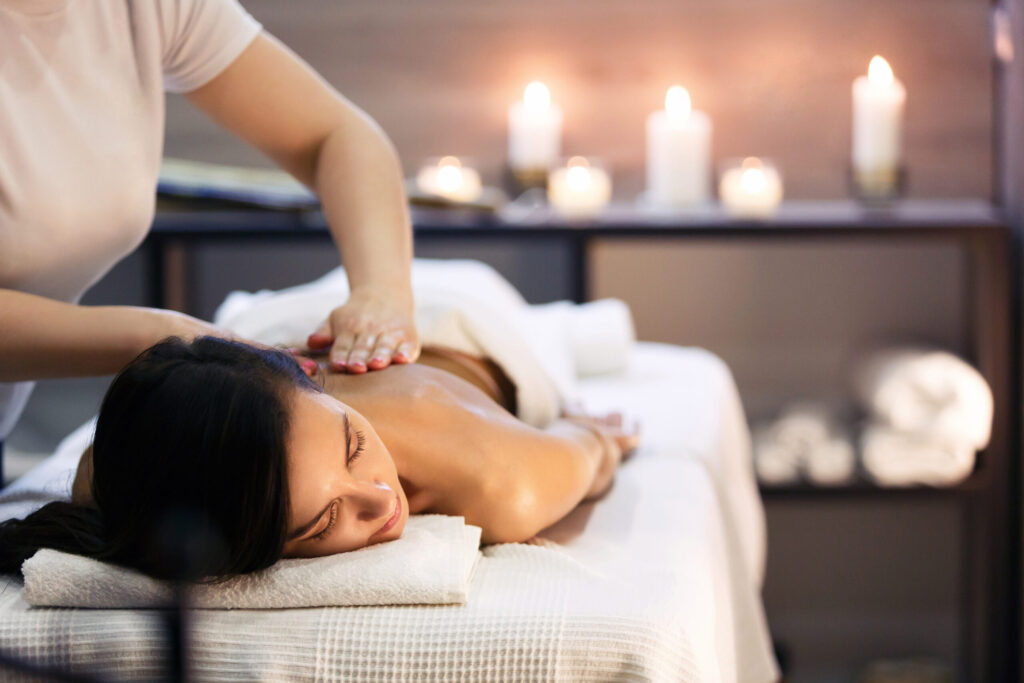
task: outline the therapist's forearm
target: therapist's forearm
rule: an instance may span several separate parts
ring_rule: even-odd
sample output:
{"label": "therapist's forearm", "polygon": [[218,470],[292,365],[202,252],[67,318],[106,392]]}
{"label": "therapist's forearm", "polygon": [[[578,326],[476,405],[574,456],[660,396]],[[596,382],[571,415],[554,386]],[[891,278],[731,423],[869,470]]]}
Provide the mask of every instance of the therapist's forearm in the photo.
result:
{"label": "therapist's forearm", "polygon": [[323,141],[317,156],[314,184],[330,229],[341,254],[352,290],[374,289],[396,298],[411,307],[410,267],[412,255],[412,234],[401,169],[395,150],[381,129],[359,111],[347,113],[344,122]]}
{"label": "therapist's forearm", "polygon": [[0,382],[8,382],[61,377],[108,375],[119,370],[143,350],[166,336],[201,332],[202,323],[183,315],[152,309],[121,306],[79,306],[12,290],[0,289]]}

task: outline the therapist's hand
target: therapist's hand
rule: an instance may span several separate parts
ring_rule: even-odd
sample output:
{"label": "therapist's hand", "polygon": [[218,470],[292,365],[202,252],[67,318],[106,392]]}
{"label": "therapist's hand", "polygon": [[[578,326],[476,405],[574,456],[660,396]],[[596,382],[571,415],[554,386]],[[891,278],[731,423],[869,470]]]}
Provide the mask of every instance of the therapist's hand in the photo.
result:
{"label": "therapist's hand", "polygon": [[345,304],[333,310],[327,319],[307,340],[309,348],[316,351],[329,349],[329,367],[335,371],[359,374],[388,367],[391,363],[402,364],[414,362],[420,355],[420,341],[416,330],[411,296],[396,291],[367,288],[353,291]]}

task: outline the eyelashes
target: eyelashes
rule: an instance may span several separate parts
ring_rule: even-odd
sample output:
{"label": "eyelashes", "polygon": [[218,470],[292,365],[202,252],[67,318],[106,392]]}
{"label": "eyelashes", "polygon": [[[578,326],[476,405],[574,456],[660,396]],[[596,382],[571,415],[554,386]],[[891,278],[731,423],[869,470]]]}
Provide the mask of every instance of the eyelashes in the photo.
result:
{"label": "eyelashes", "polygon": [[330,519],[325,529],[314,536],[314,540],[323,540],[334,526],[337,520],[338,504],[336,501],[331,507],[330,512]]}
{"label": "eyelashes", "polygon": [[363,453],[366,440],[363,432],[358,429],[354,431],[357,441],[357,447],[352,455],[347,460],[347,464],[351,464],[355,460]]}
{"label": "eyelashes", "polygon": [[[331,506],[330,513],[330,517],[328,523],[324,529],[312,537],[312,540],[320,541],[325,538],[336,524],[338,515],[338,503],[336,502]],[[357,447],[353,453],[346,461],[349,465],[364,453],[366,440],[365,434],[359,430],[354,430],[357,442]]]}

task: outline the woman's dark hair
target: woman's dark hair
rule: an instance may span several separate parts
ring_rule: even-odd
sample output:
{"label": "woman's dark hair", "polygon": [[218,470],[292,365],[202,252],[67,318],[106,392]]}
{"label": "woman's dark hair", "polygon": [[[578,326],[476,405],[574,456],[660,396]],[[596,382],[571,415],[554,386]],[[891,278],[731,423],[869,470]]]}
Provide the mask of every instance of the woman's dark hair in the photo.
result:
{"label": "woman's dark hair", "polygon": [[10,520],[0,524],[0,572],[19,573],[22,562],[43,546],[136,568],[156,578],[223,578],[266,568],[281,558],[287,533],[288,496],[286,442],[289,427],[288,398],[293,389],[321,391],[286,353],[213,337],[201,337],[190,343],[169,337],[143,352],[117,375],[102,401],[93,442],[92,508],[68,502],[52,502],[22,520]]}

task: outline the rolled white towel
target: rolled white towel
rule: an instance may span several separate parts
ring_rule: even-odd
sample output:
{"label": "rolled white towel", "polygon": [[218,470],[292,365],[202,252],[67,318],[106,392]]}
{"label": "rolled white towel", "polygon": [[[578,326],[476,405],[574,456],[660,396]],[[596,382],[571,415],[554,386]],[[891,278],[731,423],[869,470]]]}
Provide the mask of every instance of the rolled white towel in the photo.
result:
{"label": "rolled white towel", "polygon": [[809,481],[819,486],[834,486],[848,483],[855,477],[856,463],[856,457],[854,445],[846,435],[835,435],[809,449],[804,459],[804,472]]}
{"label": "rolled white towel", "polygon": [[864,408],[879,422],[886,423],[896,430],[924,435],[945,443],[967,445],[973,450],[983,449],[990,440],[993,411],[993,397],[990,387],[978,371],[950,352],[915,349],[892,349],[873,354],[860,364],[855,373],[855,388]]}
{"label": "rolled white towel", "polygon": [[565,340],[566,350],[571,356],[575,376],[580,378],[614,373],[627,368],[628,360],[636,342],[636,333],[630,310],[626,303],[618,299],[608,298],[577,305],[569,301],[559,301],[527,307],[525,315],[529,318],[532,329],[554,328],[562,331]]}
{"label": "rolled white towel", "polygon": [[636,342],[636,332],[628,304],[618,299],[606,298],[573,307],[568,331],[578,377],[587,377],[618,372],[626,367],[631,352]]}
{"label": "rolled white towel", "polygon": [[898,430],[887,425],[872,424],[865,428],[861,436],[861,449],[863,466],[869,475],[880,485],[897,487],[921,484],[935,486],[947,486],[955,484],[967,478],[973,470],[975,462],[975,448],[967,444]]}
{"label": "rolled white towel", "polygon": [[753,451],[755,470],[758,480],[762,483],[773,486],[796,483],[800,479],[801,469],[801,452],[790,445],[780,443],[769,425],[755,431],[753,442]]}
{"label": "rolled white towel", "polygon": [[776,440],[781,444],[799,451],[803,455],[813,448],[829,439],[834,426],[834,421],[830,411],[824,404],[812,401],[804,401],[789,405],[781,414],[772,427]]}
{"label": "rolled white towel", "polygon": [[[464,524],[463,517],[439,515],[412,515],[400,539],[345,553],[317,558],[281,560],[264,571],[235,577],[220,583],[191,585],[188,597],[192,606],[200,608],[254,609],[403,604],[464,604],[479,554],[480,527]],[[169,604],[171,586],[135,571],[77,555],[43,549],[24,562],[25,598],[30,605],[102,608],[148,608]]]}

